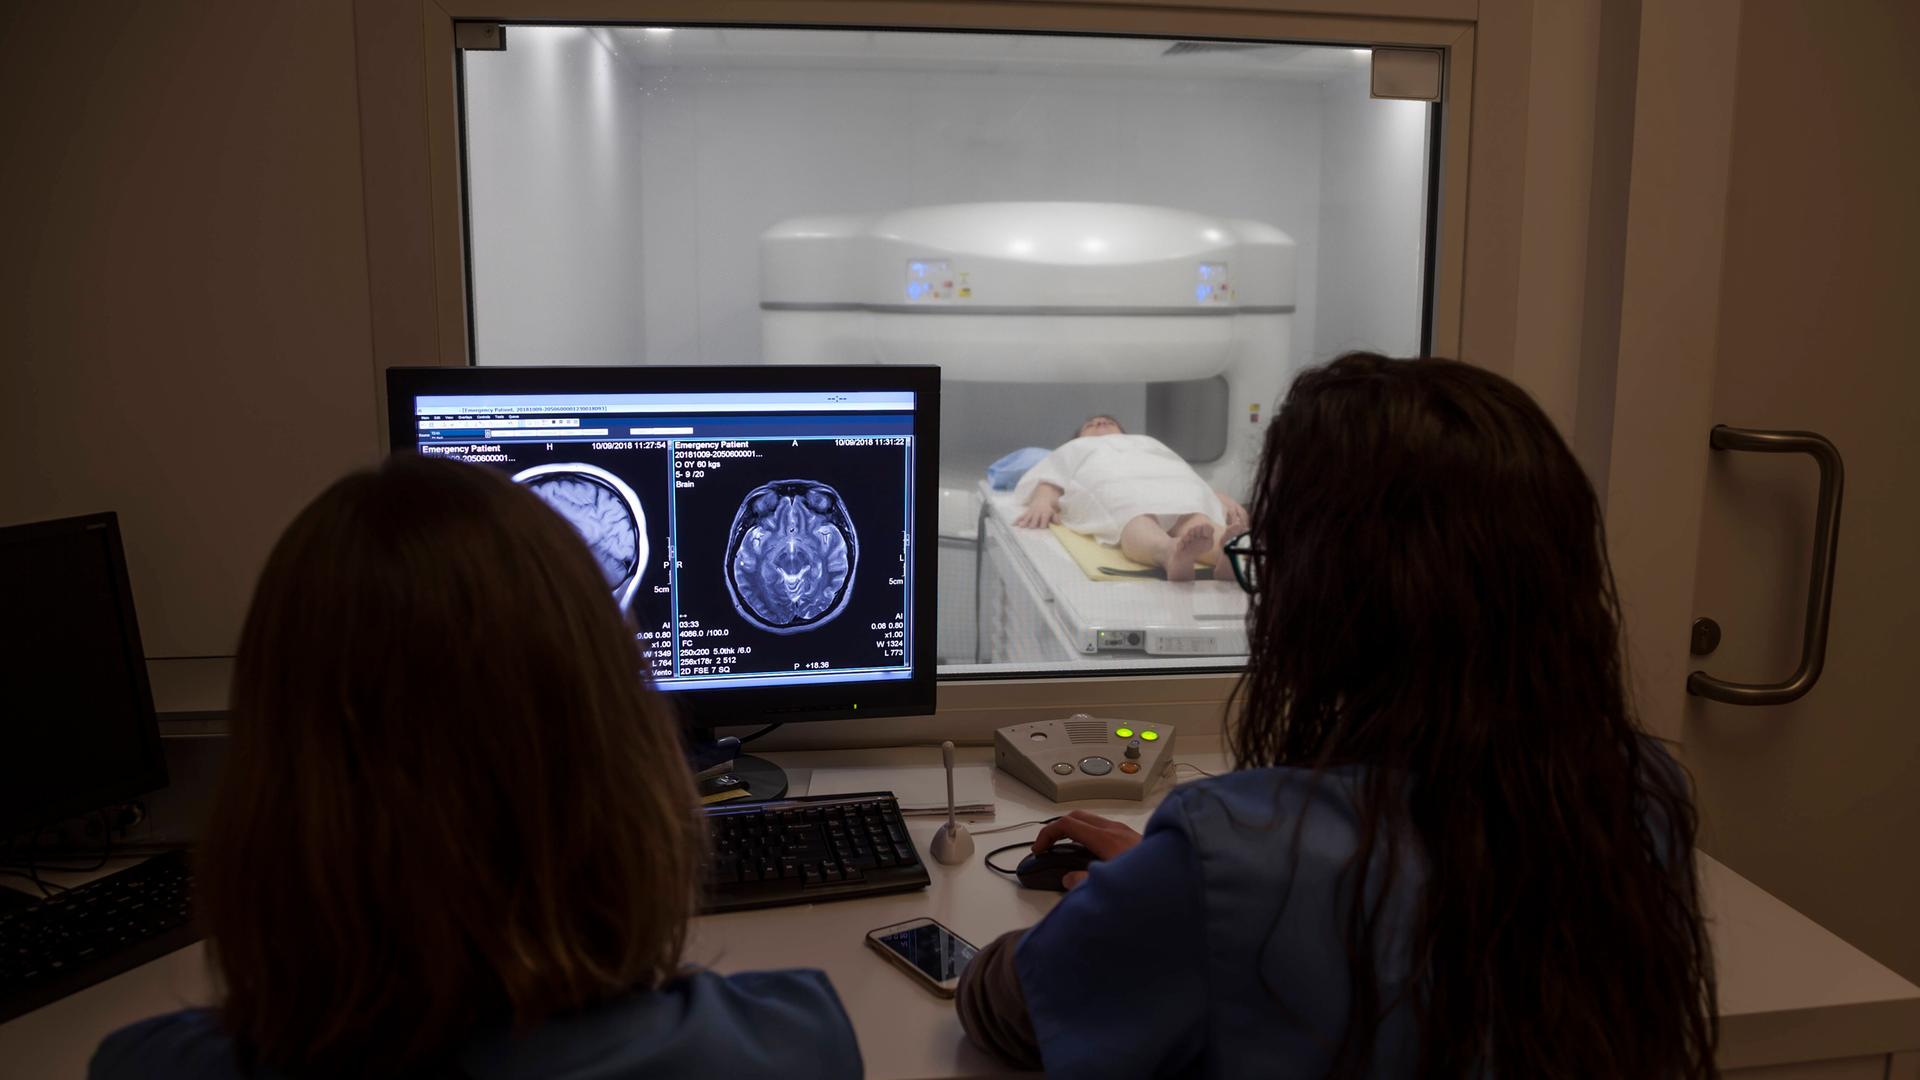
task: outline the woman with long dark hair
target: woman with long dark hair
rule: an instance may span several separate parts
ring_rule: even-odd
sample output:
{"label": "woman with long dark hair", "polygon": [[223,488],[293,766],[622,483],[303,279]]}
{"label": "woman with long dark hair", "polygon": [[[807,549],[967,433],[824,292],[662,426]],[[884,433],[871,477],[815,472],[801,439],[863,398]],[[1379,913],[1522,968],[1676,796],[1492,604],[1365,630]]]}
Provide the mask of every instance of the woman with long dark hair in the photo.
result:
{"label": "woman with long dark hair", "polygon": [[1618,607],[1594,491],[1546,415],[1508,380],[1461,363],[1353,354],[1300,376],[1268,432],[1248,533],[1229,552],[1251,596],[1249,660],[1230,733],[1236,772],[1176,788],[1140,835],[1115,822],[1076,812],[1045,828],[1035,849],[1073,838],[1103,857],[1036,928],[999,939],[976,958],[959,993],[962,1020],[977,1043],[1055,1076],[1331,1076],[1695,1078],[1714,1075],[1714,987],[1692,856],[1696,819],[1684,774],[1635,724],[1623,678]]}
{"label": "woman with long dark hair", "polygon": [[862,1071],[855,1036],[832,988],[818,970],[720,975],[683,966],[682,949],[696,905],[703,830],[670,709],[641,682],[642,658],[579,534],[531,492],[479,467],[405,455],[340,480],[301,513],[276,545],[258,583],[238,648],[231,699],[231,748],[196,869],[196,896],[223,997],[217,1008],[163,1015],[108,1036],[91,1064],[94,1078],[287,1076],[586,1077],[692,1076],[842,1078]]}

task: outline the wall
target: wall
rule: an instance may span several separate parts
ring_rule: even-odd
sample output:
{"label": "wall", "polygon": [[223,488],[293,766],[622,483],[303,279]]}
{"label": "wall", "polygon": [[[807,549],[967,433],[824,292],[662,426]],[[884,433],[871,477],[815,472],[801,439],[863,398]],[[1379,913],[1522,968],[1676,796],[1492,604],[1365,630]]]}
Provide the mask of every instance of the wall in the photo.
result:
{"label": "wall", "polygon": [[601,32],[515,28],[509,32],[509,52],[466,52],[469,127],[467,145],[472,220],[484,224],[472,231],[476,354],[484,364],[554,363],[611,364],[646,362],[652,350],[642,351],[644,298],[642,208],[645,204],[642,99],[629,71],[614,57]]}
{"label": "wall", "polygon": [[1364,69],[1321,85],[1323,139],[1321,162],[1317,324],[1308,361],[1318,362],[1357,348],[1403,356],[1419,352],[1425,240],[1428,104],[1370,99],[1370,75]]}
{"label": "wall", "polygon": [[8,4],[0,8],[0,116],[0,327],[0,523],[111,509],[119,511],[146,650],[157,657],[230,653],[254,577],[273,539],[297,509],[337,474],[378,454],[379,430],[373,399],[351,7],[345,0],[276,4],[222,1],[179,5]]}
{"label": "wall", "polygon": [[1558,0],[1534,7],[1532,28],[1533,50],[1526,148],[1527,186],[1520,217],[1522,261],[1535,271],[1521,280],[1514,336],[1514,374],[1571,439],[1576,433],[1582,387],[1580,378],[1586,298],[1583,288],[1589,260],[1587,252],[1600,55],[1602,5],[1599,0]]}

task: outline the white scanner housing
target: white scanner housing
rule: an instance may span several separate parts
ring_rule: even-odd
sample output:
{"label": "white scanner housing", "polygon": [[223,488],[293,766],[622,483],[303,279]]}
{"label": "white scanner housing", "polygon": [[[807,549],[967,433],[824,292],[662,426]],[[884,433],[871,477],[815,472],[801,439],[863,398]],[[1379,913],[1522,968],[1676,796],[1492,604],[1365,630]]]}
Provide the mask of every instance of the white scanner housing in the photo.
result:
{"label": "white scanner housing", "polygon": [[762,329],[766,360],[772,363],[938,364],[947,380],[1023,383],[1177,382],[1224,377],[1229,438],[1221,458],[1195,466],[1216,487],[1238,490],[1257,454],[1267,418],[1291,373],[1289,349],[1296,292],[1295,243],[1268,224],[1155,206],[1083,202],[1000,202],[917,207],[887,213],[790,218],[767,231],[761,239]]}

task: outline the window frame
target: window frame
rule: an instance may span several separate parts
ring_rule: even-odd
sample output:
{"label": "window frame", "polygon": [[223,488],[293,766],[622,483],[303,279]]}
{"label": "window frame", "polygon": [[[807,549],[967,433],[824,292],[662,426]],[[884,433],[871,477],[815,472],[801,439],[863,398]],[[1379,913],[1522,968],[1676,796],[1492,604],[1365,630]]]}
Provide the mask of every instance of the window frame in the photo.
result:
{"label": "window frame", "polygon": [[[1469,162],[1469,137],[1476,121],[1508,133],[1525,131],[1525,102],[1483,118],[1474,100],[1476,35],[1491,18],[1511,47],[1530,20],[1514,3],[1465,0],[1246,0],[1203,8],[1190,0],[1033,0],[1016,4],[906,0],[839,0],[801,5],[782,0],[418,0],[417,6],[356,0],[355,8],[377,387],[386,365],[431,363],[465,367],[470,361],[470,317],[457,22],[710,25],[851,29],[928,29],[1137,36],[1427,48],[1443,53],[1443,111],[1434,150],[1437,175],[1425,285],[1432,297],[1427,339],[1434,354],[1472,357],[1477,342],[1494,357],[1510,356],[1519,264],[1517,195],[1524,187],[1509,157],[1490,151]],[[1174,674],[1110,672],[1082,675],[970,675],[941,679],[934,717],[803,725],[767,739],[765,746],[870,746],[949,738],[985,742],[1000,725],[1057,717],[1063,712],[1121,713],[1140,722],[1182,723],[1193,735],[1221,731],[1240,673],[1218,669]],[[1498,73],[1525,86],[1526,41],[1503,51]],[[1472,326],[1466,318],[1468,297],[1474,298]]]}

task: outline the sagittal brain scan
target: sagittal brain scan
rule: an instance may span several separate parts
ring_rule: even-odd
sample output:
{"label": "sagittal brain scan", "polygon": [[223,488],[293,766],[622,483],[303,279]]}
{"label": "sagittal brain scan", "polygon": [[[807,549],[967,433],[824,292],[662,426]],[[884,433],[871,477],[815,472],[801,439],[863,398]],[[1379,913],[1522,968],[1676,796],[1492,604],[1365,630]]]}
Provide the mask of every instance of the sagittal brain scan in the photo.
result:
{"label": "sagittal brain scan", "polygon": [[622,612],[626,611],[639,585],[649,558],[646,521],[638,496],[623,480],[606,470],[583,463],[554,463],[527,469],[513,476],[514,481],[527,487],[575,526],[596,558]]}
{"label": "sagittal brain scan", "polygon": [[729,591],[736,610],[753,625],[779,635],[811,631],[833,620],[844,610],[851,596],[858,559],[858,543],[853,521],[839,493],[833,487],[810,480],[796,479],[771,482],[751,490],[743,500],[732,525],[725,563]]}

